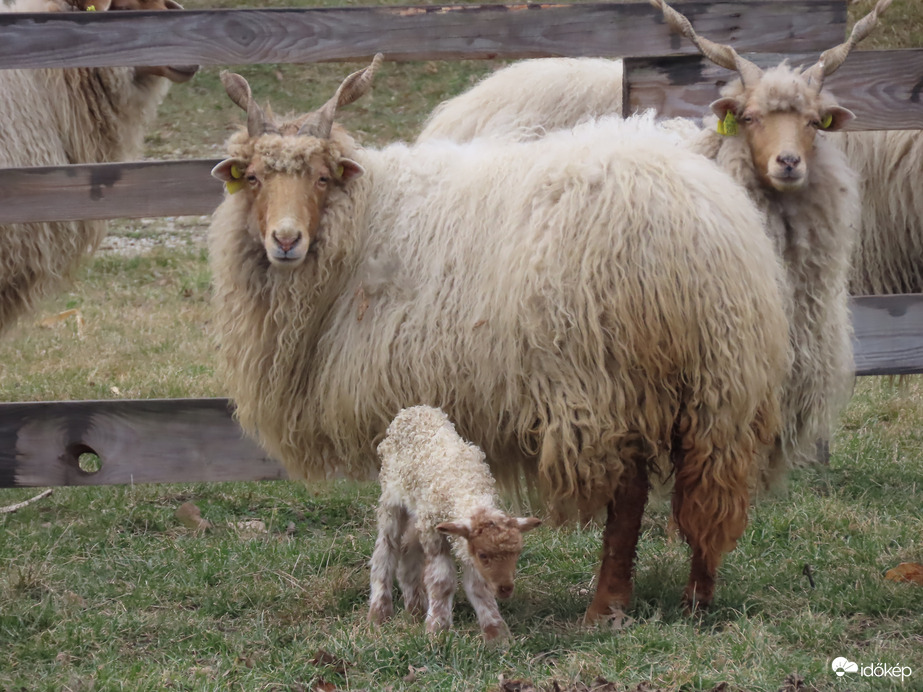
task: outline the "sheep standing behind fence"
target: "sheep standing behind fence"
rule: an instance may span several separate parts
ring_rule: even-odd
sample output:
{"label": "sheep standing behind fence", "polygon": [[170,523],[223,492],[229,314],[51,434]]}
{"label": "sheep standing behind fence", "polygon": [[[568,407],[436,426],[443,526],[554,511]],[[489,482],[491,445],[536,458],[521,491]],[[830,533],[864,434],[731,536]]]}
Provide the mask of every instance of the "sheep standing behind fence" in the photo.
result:
{"label": "sheep standing behind fence", "polygon": [[[99,163],[138,158],[142,152],[143,136],[171,82],[185,82],[193,76],[197,66],[137,67],[0,70],[0,122],[4,122],[0,145],[0,167],[53,166],[80,163]],[[81,258],[94,250],[105,235],[105,221],[75,221],[0,225],[0,334],[11,327],[15,320],[35,307],[36,302],[54,291],[73,274]],[[96,12],[119,9],[168,10],[183,9],[174,0],[18,0],[0,12],[81,12],[92,6]]]}
{"label": "sheep standing behind fence", "polygon": [[[858,226],[859,200],[855,179],[845,158],[838,153],[839,138],[849,137],[847,152],[860,161],[893,159],[909,147],[901,136],[872,133],[829,134],[852,116],[821,89],[824,74],[830,74],[843,62],[851,47],[867,34],[889,2],[882,2],[846,44],[825,54],[826,67],[799,72],[784,65],[765,72],[724,47],[698,37],[683,17],[656,1],[673,27],[707,48],[706,56],[723,66],[740,72],[741,80],[724,88],[725,99],[715,103],[723,126],[729,111],[734,124],[721,135],[715,132],[718,122],[712,117],[709,132],[702,132],[689,121],[670,120],[670,127],[687,138],[694,149],[714,159],[745,188],[767,217],[767,228],[788,273],[790,329],[796,353],[792,376],[786,388],[786,426],[777,453],[794,465],[815,459],[815,441],[829,437],[833,423],[848,398],[852,379],[851,335],[847,302],[847,278]],[[521,141],[540,136],[544,127],[570,127],[598,113],[603,102],[597,96],[585,107],[570,95],[601,88],[623,69],[620,61],[576,61],[545,59],[520,62],[501,70],[464,93],[437,106],[417,140],[448,139],[467,142],[478,137]],[[886,242],[891,251],[878,250],[878,263],[870,259],[861,263],[872,273],[885,273],[887,263],[903,265],[891,275],[920,276],[920,268],[908,268],[923,246],[904,226],[917,225],[919,220],[904,224],[918,196],[915,174],[907,174],[902,181],[872,173],[865,174],[866,208],[864,217],[865,237],[856,256],[871,256]],[[770,169],[785,155],[793,163],[789,180],[773,179]],[[541,98],[497,99],[494,94],[506,91],[516,95],[540,85]],[[610,105],[612,113],[621,114],[621,84]],[[790,108],[805,122],[780,125]],[[873,145],[883,141],[890,143],[890,151]],[[808,136],[794,135],[798,127]],[[851,144],[867,139],[870,145]],[[825,130],[814,137],[815,127]],[[751,122],[758,111],[759,123]]]}
{"label": "sheep standing behind fence", "polygon": [[779,432],[778,395],[790,358],[779,267],[756,208],[721,169],[645,118],[602,120],[527,143],[498,142],[395,144],[380,150],[360,149],[333,121],[336,110],[368,90],[369,71],[352,75],[319,111],[282,122],[266,117],[241,76],[223,76],[230,98],[248,112],[248,127],[229,141],[230,157],[213,170],[230,188],[208,231],[219,363],[241,423],[296,477],[369,476],[377,470],[376,444],[399,409],[420,403],[445,409],[462,435],[485,451],[498,480],[510,486],[523,476],[538,488],[558,517],[608,510],[598,592],[585,617],[594,623],[628,606],[640,520],[651,483],[674,480],[674,517],[694,550],[685,600],[689,607],[711,602],[717,566],[745,529],[751,487],[768,464],[764,448]]}
{"label": "sheep standing behind fence", "polygon": [[496,598],[511,598],[516,565],[522,546],[522,534],[541,524],[537,518],[513,518],[498,508],[497,491],[483,452],[460,437],[444,412],[431,407],[417,406],[402,410],[389,425],[385,439],[379,444],[381,496],[378,508],[378,536],[371,561],[370,621],[380,624],[394,613],[391,592],[396,571],[406,608],[416,615],[425,612],[428,633],[451,627],[456,576],[446,536],[453,537],[455,555],[463,569],[463,586],[487,641],[506,637],[510,634],[497,606]]}

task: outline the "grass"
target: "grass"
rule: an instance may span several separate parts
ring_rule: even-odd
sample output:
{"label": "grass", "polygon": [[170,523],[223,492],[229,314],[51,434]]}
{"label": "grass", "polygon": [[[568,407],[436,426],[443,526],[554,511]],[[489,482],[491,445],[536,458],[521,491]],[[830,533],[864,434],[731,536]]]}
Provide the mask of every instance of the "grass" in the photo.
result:
{"label": "grass", "polygon": [[[461,598],[453,631],[432,639],[402,613],[377,632],[366,625],[367,563],[373,544],[375,485],[336,484],[312,488],[289,482],[60,488],[48,499],[0,517],[0,690],[512,690],[542,689],[697,690],[923,690],[923,586],[887,581],[883,573],[902,562],[923,562],[923,380],[917,376],[899,387],[881,379],[861,380],[833,443],[831,465],[794,473],[786,489],[755,504],[748,531],[722,567],[715,608],[703,617],[687,618],[678,602],[688,567],[688,550],[667,528],[667,507],[656,503],[647,510],[641,538],[632,624],[620,632],[582,629],[577,623],[593,592],[600,534],[598,526],[543,527],[527,537],[514,599],[503,610],[515,636],[508,649],[483,645],[471,609]],[[209,273],[201,236],[207,219],[130,220],[112,224],[111,246],[128,245],[131,252],[105,251],[88,262],[71,289],[43,303],[36,316],[0,342],[0,401],[221,396],[208,339]],[[370,145],[413,136],[434,103],[467,87],[494,64],[465,62],[387,64],[372,96],[344,110],[344,124]],[[150,158],[218,156],[224,139],[243,116],[223,95],[215,68],[205,68],[193,83],[173,88],[147,141]],[[327,98],[348,68],[342,65],[237,66],[250,80],[259,99],[281,111],[311,108]],[[869,47],[923,46],[923,12],[916,0],[896,0]],[[852,675],[837,679],[829,664],[838,655],[866,664],[907,665],[915,671],[904,684]],[[191,500],[216,528],[197,534],[176,520],[176,509]],[[0,489],[0,507],[24,500],[36,491]],[[264,521],[265,532],[241,532],[235,523]],[[854,17],[870,9],[872,0],[862,0],[849,8]],[[208,6],[240,6],[235,0]]]}

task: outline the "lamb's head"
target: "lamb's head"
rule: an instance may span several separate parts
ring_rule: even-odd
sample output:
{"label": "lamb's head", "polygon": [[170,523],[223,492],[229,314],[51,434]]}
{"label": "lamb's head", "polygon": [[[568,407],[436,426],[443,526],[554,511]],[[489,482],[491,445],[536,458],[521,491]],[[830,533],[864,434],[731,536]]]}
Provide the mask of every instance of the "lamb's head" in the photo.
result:
{"label": "lamb's head", "polygon": [[764,71],[755,64],[743,58],[730,46],[715,43],[696,34],[687,18],[668,6],[664,0],[650,0],[651,4],[660,9],[671,28],[693,41],[702,54],[717,65],[736,71],[740,78],[722,90],[722,97],[710,106],[719,119],[719,132],[729,136],[743,136],[746,140],[757,177],[764,186],[781,191],[801,190],[807,183],[810,175],[817,130],[832,131],[840,129],[855,116],[848,110],[839,106],[831,95],[823,89],[824,78],[840,67],[854,46],[868,35],[877,22],[878,15],[888,7],[892,0],[879,0],[874,10],[856,24],[847,41],[823,53],[815,64],[802,70],[792,68],[785,62],[778,66]]}
{"label": "lamb's head", "polygon": [[525,518],[511,517],[502,512],[483,510],[474,513],[468,520],[453,522],[443,522],[436,527],[439,532],[448,535],[454,535],[465,539],[470,556],[475,567],[493,590],[497,598],[506,599],[512,596],[514,588],[513,584],[517,562],[522,548],[522,534],[538,526],[542,522],[535,517]]}
{"label": "lamb's head", "polygon": [[331,99],[318,110],[280,124],[262,110],[253,98],[248,83],[239,75],[225,72],[220,76],[231,100],[248,113],[247,130],[232,137],[229,148],[231,156],[212,169],[212,175],[225,182],[229,192],[246,194],[260,239],[270,263],[295,267],[303,262],[318,240],[318,232],[330,189],[334,186],[341,186],[363,174],[363,167],[345,155],[344,149],[351,147],[351,138],[333,122],[337,109],[358,99],[370,89],[374,74],[383,59],[378,53],[370,65],[346,78]]}
{"label": "lamb's head", "polygon": [[[97,12],[110,11],[149,11],[182,10],[183,6],[174,0],[66,0],[67,6],[76,11],[93,11]],[[136,74],[140,76],[149,75],[164,77],[175,83],[181,83],[190,80],[199,69],[199,65],[184,65],[180,66],[141,66],[136,68]]]}

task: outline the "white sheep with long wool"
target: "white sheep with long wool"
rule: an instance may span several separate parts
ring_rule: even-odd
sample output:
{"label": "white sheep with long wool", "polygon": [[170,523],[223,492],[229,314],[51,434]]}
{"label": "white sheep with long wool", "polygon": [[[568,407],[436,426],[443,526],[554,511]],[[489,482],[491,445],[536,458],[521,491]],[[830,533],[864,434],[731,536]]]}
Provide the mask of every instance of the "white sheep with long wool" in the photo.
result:
{"label": "white sheep with long wool", "polygon": [[790,358],[779,265],[755,207],[725,173],[644,118],[599,121],[534,142],[435,142],[363,150],[334,122],[335,111],[367,91],[376,62],[346,79],[335,96],[316,112],[281,121],[266,117],[240,75],[222,76],[230,98],[248,113],[246,130],[231,137],[228,158],[213,170],[230,188],[212,221],[208,239],[214,286],[214,327],[220,368],[242,424],[295,477],[372,476],[379,466],[374,447],[399,409],[420,403],[444,409],[463,436],[484,451],[499,482],[510,487],[523,476],[536,487],[556,517],[608,510],[597,593],[585,616],[588,623],[608,618],[629,604],[640,521],[652,482],[672,480],[674,520],[692,547],[692,564],[684,598],[690,608],[711,602],[718,564],[745,529],[751,488],[768,464],[765,448],[779,432],[779,392]]}
{"label": "white sheep with long wool", "polygon": [[[78,163],[104,163],[140,157],[145,132],[171,82],[186,82],[196,72],[196,66],[127,67],[0,70],[0,119],[4,124],[0,138],[0,167],[54,166]],[[17,319],[34,308],[38,301],[59,288],[73,273],[81,259],[98,247],[107,229],[102,220],[0,224],[0,334],[9,329]],[[95,12],[114,10],[177,10],[183,7],[171,0],[18,0],[10,5],[0,5],[1,12],[81,12],[92,6]]]}
{"label": "white sheep with long wool", "polygon": [[523,543],[521,535],[542,523],[536,518],[513,517],[499,508],[497,490],[483,451],[462,439],[443,411],[425,405],[402,409],[389,426],[384,440],[379,444],[381,496],[378,507],[378,535],[371,561],[370,621],[380,624],[393,614],[392,588],[396,572],[407,609],[416,615],[425,612],[428,633],[451,627],[456,575],[447,537],[452,537],[454,553],[462,567],[464,590],[476,614],[483,635],[488,641],[509,636],[509,631],[499,611],[496,598],[511,598],[516,565]]}

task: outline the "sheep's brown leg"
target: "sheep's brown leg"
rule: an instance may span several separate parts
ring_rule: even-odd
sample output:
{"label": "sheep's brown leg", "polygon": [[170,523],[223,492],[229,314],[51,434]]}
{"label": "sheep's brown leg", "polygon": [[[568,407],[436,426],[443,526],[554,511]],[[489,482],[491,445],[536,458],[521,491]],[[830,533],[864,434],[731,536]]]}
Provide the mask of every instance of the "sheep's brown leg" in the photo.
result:
{"label": "sheep's brown leg", "polygon": [[649,482],[646,467],[639,463],[630,477],[623,479],[607,507],[607,520],[604,532],[602,557],[596,594],[585,615],[584,623],[591,624],[622,615],[629,605],[632,593],[632,573],[643,513],[649,491]]}
{"label": "sheep's brown leg", "polygon": [[719,451],[706,440],[698,440],[687,420],[681,448],[678,440],[674,445],[673,461],[675,469],[675,483],[673,497],[673,519],[692,550],[691,569],[688,583],[684,591],[683,600],[687,612],[708,607],[713,599],[717,571],[724,554],[733,548],[746,527],[749,501],[749,485],[746,472],[747,465],[734,458],[735,453],[742,458],[743,453],[732,449]]}

